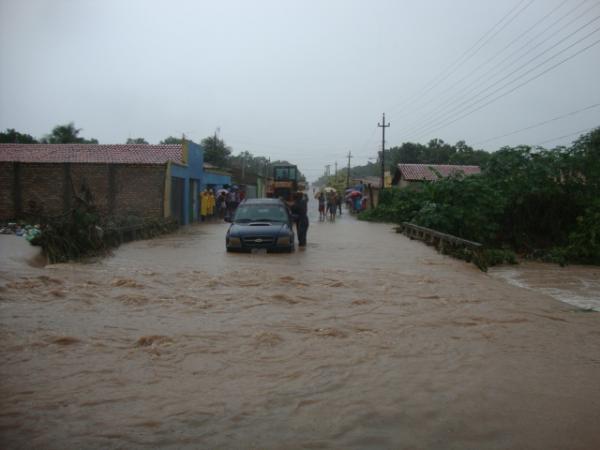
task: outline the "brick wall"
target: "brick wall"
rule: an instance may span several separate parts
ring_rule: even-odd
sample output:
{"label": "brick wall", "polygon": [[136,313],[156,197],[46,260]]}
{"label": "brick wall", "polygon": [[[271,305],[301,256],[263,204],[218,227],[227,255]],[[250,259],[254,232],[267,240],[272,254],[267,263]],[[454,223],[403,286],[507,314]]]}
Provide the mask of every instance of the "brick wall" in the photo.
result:
{"label": "brick wall", "polygon": [[0,220],[6,220],[15,217],[15,212],[12,187],[14,178],[14,163],[8,162],[0,162]]}
{"label": "brick wall", "polygon": [[[148,218],[163,218],[164,189],[166,165],[79,164],[9,163],[3,162],[0,165],[0,220],[5,221],[25,216],[29,213],[35,213],[41,209],[44,214],[57,215],[69,209],[73,203],[73,188],[78,194],[84,184],[90,189],[95,203],[101,214],[118,216],[133,215]],[[19,206],[24,214],[19,214]]]}
{"label": "brick wall", "polygon": [[117,194],[115,198],[115,215],[135,215],[147,218],[163,218],[164,190],[166,165],[149,165],[145,166],[139,165],[116,165],[116,175],[115,175]]}
{"label": "brick wall", "polygon": [[110,213],[109,205],[110,203],[109,199],[110,187],[109,189],[110,179],[109,174],[111,165],[106,164],[70,164],[70,174],[73,189],[78,193],[81,191],[83,185],[88,186],[92,194],[94,203],[101,214],[106,215]]}
{"label": "brick wall", "polygon": [[39,211],[43,213],[52,215],[59,214],[63,211],[65,188],[64,166],[60,164],[28,164],[18,163],[21,207],[21,211],[33,213]]}

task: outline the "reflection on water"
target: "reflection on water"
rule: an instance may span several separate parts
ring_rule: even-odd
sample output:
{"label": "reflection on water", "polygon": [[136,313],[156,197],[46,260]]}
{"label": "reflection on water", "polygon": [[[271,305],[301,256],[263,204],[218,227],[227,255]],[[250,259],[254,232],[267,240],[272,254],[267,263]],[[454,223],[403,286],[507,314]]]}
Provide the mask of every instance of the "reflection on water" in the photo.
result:
{"label": "reflection on water", "polygon": [[569,449],[600,448],[600,412],[594,399],[600,398],[600,314],[576,314],[573,308],[530,290],[515,287],[468,264],[440,255],[421,243],[397,234],[388,225],[360,223],[344,215],[334,223],[311,221],[307,248],[291,254],[227,254],[224,247],[225,224],[196,225],[160,239],[128,243],[103,260],[35,268],[14,257],[0,265],[0,442],[3,448],[383,448],[488,448]]}
{"label": "reflection on water", "polygon": [[557,265],[525,262],[517,266],[505,266],[491,269],[489,274],[505,280],[513,285],[544,293],[558,300],[583,309],[591,309],[600,312],[600,268],[588,266],[575,266],[561,267]]}

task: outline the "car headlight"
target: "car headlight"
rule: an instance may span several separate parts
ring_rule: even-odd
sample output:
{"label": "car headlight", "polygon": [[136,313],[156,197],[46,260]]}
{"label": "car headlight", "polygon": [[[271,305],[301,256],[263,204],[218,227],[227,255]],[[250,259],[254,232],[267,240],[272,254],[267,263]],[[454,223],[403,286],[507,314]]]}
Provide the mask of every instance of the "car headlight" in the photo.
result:
{"label": "car headlight", "polygon": [[290,246],[291,244],[291,240],[292,236],[291,234],[289,235],[283,235],[278,237],[277,241],[277,245],[280,246]]}
{"label": "car headlight", "polygon": [[241,239],[238,237],[232,237],[230,236],[228,240],[228,246],[231,247],[241,247]]}

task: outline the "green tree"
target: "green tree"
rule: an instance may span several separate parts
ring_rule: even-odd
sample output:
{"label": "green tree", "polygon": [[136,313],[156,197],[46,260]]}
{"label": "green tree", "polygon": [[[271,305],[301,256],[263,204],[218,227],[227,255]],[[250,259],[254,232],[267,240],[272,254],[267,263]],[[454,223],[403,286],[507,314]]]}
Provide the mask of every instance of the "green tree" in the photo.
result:
{"label": "green tree", "polygon": [[159,142],[162,145],[181,144],[183,141],[183,139],[174,137],[175,136],[170,136]]}
{"label": "green tree", "polygon": [[[381,195],[378,207],[363,214],[363,218],[373,220],[407,221],[472,240],[478,240],[489,247],[510,248],[524,255],[564,262],[600,263],[600,128],[580,137],[571,147],[558,147],[551,150],[526,146],[504,147],[488,156],[482,175],[450,177],[426,184],[417,189],[387,189]],[[475,151],[457,142],[457,154],[475,154]],[[427,149],[441,147],[435,143]]]}
{"label": "green tree", "polygon": [[30,135],[17,132],[15,129],[6,129],[6,132],[0,132],[0,143],[37,143],[38,141]]}
{"label": "green tree", "polygon": [[482,150],[475,150],[471,147],[461,140],[454,145],[456,152],[451,155],[449,159],[449,164],[460,165],[476,165],[483,167],[486,165],[490,157],[490,153]]}
{"label": "green tree", "polygon": [[68,124],[55,126],[50,134],[43,138],[43,142],[53,144],[79,143],[92,144],[98,144],[98,140],[93,138],[91,139],[86,139],[78,135],[82,130],[76,128],[72,121]]}
{"label": "green tree", "polygon": [[200,142],[204,150],[204,161],[210,163],[218,167],[228,167],[230,162],[229,159],[232,152],[231,148],[227,146],[223,140],[214,135],[205,138]]}
{"label": "green tree", "polygon": [[126,144],[150,144],[143,138],[139,137],[137,138],[128,138]]}
{"label": "green tree", "polygon": [[262,175],[266,175],[268,170],[268,158],[260,156],[255,156],[251,153],[247,151],[244,151],[234,156],[230,156],[229,160],[229,164],[231,167],[244,168],[245,173],[250,173]]}

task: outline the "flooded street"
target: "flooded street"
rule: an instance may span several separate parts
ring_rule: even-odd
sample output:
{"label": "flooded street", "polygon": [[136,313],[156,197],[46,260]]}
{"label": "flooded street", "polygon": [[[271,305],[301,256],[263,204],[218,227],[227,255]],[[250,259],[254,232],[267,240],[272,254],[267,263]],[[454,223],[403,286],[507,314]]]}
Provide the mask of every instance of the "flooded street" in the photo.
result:
{"label": "flooded street", "polygon": [[546,294],[558,300],[583,309],[589,309],[600,312],[600,267],[584,266],[569,266],[565,268],[555,264],[546,264],[534,262],[524,262],[516,266],[505,266],[491,269],[490,273],[494,276],[505,280],[510,284]]}
{"label": "flooded street", "polygon": [[[39,267],[12,256],[11,236],[2,236],[3,252],[0,280],[1,385],[0,432],[2,448],[258,448],[505,449],[600,449],[600,315],[560,302],[543,292],[509,284],[501,273],[485,274],[472,265],[437,254],[433,249],[395,233],[390,225],[358,222],[345,214],[335,223],[311,221],[306,250],[288,254],[226,254],[224,247],[225,224],[198,225],[161,238],[125,244],[110,257],[90,262]],[[596,269],[581,276],[592,281]]]}

